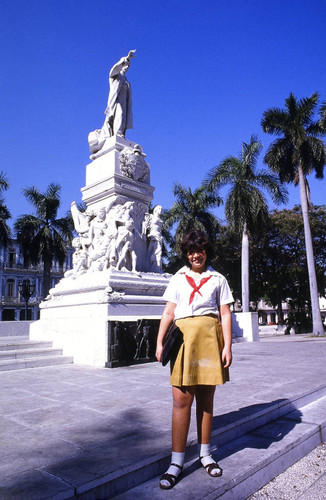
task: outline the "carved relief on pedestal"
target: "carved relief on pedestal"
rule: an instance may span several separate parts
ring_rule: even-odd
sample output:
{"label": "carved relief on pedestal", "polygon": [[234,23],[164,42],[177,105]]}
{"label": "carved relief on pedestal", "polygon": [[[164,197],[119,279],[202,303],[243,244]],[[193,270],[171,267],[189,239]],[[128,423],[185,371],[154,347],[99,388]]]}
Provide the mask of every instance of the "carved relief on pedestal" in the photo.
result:
{"label": "carved relief on pedestal", "polygon": [[123,176],[133,179],[140,182],[149,183],[149,178],[150,166],[145,160],[146,155],[144,154],[142,149],[140,145],[136,144],[133,148],[129,147],[124,147],[119,156],[120,170]]}
{"label": "carved relief on pedestal", "polygon": [[[87,210],[83,212],[79,211],[74,201],[71,207],[71,210],[76,230],[79,236],[74,241],[75,252],[73,258],[74,265],[73,270],[66,273],[66,277],[76,277],[86,272],[102,271],[108,269],[136,273],[140,271],[148,271],[161,273],[162,241],[161,231],[162,221],[160,217],[161,211],[161,206],[155,207],[153,215],[146,213],[147,207],[144,203],[135,201],[128,201],[124,203],[117,203],[116,197],[106,206],[99,208],[97,212]],[[142,263],[146,262],[145,268],[139,269],[137,265],[139,257]],[[144,258],[141,252],[146,254]]]}

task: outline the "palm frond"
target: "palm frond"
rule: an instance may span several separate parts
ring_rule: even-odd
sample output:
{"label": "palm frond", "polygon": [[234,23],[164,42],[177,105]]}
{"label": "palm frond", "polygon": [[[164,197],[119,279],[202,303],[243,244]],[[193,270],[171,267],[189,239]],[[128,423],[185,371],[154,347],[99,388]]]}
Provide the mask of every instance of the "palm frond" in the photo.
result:
{"label": "palm frond", "polygon": [[287,117],[287,113],[283,110],[279,108],[270,108],[264,112],[261,124],[264,132],[274,135],[279,135],[283,134],[286,129],[288,120]]}
{"label": "palm frond", "polygon": [[218,166],[214,167],[209,171],[206,179],[204,181],[202,185],[210,191],[213,192],[218,189],[223,187],[229,183],[231,178],[237,179],[237,173],[241,170],[242,166],[241,159],[234,156],[229,156],[222,161]]}
{"label": "palm frond", "polygon": [[[169,240],[168,243],[175,252],[183,236],[194,229],[200,229],[206,232],[214,242],[219,228],[219,223],[217,218],[208,210],[221,202],[221,200],[215,193],[210,192],[203,186],[197,188],[193,192],[191,188],[186,188],[179,183],[174,185],[173,190],[176,200],[173,204],[170,210],[164,211],[162,215],[164,222],[163,228],[166,232]],[[171,235],[171,230],[176,226],[174,236]]]}
{"label": "palm frond", "polygon": [[4,191],[8,190],[9,186],[9,184],[6,175],[2,170],[0,173],[0,193]]}

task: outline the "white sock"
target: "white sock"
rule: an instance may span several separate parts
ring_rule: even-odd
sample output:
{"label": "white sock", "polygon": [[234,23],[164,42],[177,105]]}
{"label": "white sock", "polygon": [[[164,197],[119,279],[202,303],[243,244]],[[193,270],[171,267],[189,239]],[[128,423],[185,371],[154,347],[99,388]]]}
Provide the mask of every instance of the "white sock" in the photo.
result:
{"label": "white sock", "polygon": [[211,449],[210,444],[198,444],[199,457],[205,457],[210,455],[210,453]]}
{"label": "white sock", "polygon": [[[172,450],[171,460],[171,464],[167,471],[165,472],[172,475],[176,477],[181,473],[181,470],[173,465],[172,464],[176,464],[180,466],[181,467],[183,467],[184,462],[185,458],[185,452],[173,452]],[[169,486],[169,482],[166,480],[161,480],[161,483],[166,486]]]}
{"label": "white sock", "polygon": [[[215,462],[215,460],[211,457],[210,453],[211,449],[210,444],[199,444],[198,447],[200,460],[203,466],[205,467]],[[216,476],[220,475],[220,469],[213,470],[211,474],[215,476],[216,474]]]}

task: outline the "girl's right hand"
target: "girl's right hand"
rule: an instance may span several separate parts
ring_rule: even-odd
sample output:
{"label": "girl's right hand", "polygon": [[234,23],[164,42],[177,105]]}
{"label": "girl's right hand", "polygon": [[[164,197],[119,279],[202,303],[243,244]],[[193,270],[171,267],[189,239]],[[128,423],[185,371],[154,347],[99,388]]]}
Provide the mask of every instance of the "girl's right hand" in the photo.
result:
{"label": "girl's right hand", "polygon": [[156,354],[155,355],[158,361],[161,362],[163,349],[163,345],[161,344],[157,344],[156,350]]}

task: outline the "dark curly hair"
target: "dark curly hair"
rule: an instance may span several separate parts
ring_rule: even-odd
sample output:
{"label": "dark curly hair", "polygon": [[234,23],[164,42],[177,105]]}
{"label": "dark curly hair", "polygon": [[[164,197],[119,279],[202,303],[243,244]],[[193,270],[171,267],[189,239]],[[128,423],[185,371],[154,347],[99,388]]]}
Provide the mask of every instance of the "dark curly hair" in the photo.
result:
{"label": "dark curly hair", "polygon": [[207,257],[206,263],[210,264],[214,256],[214,252],[212,244],[205,232],[200,230],[193,230],[186,235],[183,239],[180,245],[180,250],[182,259],[183,259],[188,267],[191,267],[188,258],[188,253],[191,252],[205,250]]}

